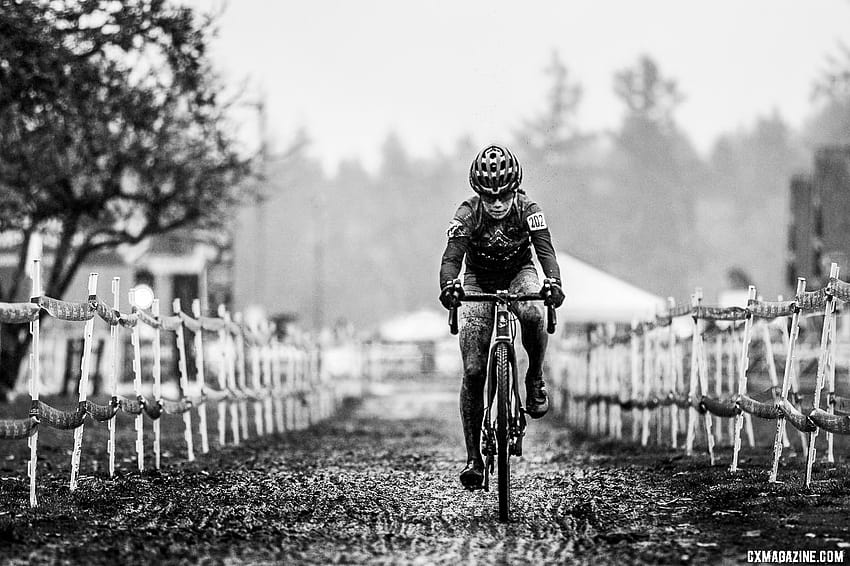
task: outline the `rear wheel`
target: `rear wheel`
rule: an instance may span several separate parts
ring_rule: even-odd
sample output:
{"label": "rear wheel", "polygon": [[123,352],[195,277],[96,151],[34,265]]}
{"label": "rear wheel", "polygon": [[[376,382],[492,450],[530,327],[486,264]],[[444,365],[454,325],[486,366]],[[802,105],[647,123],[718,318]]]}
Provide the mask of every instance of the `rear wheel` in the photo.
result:
{"label": "rear wheel", "polygon": [[497,384],[497,411],[496,426],[499,517],[501,521],[509,521],[510,515],[510,474],[509,451],[509,411],[510,397],[509,393],[510,375],[510,367],[507,344],[501,343],[496,345],[495,353],[496,369],[495,375]]}

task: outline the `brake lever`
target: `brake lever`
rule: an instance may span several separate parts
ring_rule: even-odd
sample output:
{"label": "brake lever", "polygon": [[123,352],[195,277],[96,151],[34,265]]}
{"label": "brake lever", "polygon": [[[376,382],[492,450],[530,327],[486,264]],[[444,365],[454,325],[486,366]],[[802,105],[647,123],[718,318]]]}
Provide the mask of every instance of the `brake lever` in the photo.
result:
{"label": "brake lever", "polygon": [[556,314],[554,306],[545,302],[551,295],[551,283],[548,278],[544,280],[542,295],[547,308],[547,334],[554,334],[556,328],[557,320]]}
{"label": "brake lever", "polygon": [[453,336],[458,334],[458,326],[457,307],[453,307],[449,309],[448,322],[450,328],[450,332]]}

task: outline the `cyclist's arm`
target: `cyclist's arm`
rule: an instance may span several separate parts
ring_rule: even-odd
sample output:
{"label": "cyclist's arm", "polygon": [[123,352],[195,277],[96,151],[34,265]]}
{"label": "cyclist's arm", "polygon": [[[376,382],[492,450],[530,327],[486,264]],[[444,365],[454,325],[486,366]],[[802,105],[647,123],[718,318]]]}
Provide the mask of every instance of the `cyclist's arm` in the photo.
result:
{"label": "cyclist's arm", "polygon": [[440,289],[449,281],[456,279],[460,273],[463,259],[468,249],[469,241],[469,236],[463,236],[459,237],[453,237],[448,240],[442,259],[440,273]]}
{"label": "cyclist's arm", "polygon": [[447,244],[441,262],[439,285],[441,289],[447,282],[458,278],[461,270],[463,260],[469,248],[471,230],[469,222],[473,213],[471,206],[465,201],[457,210],[446,232]]}
{"label": "cyclist's arm", "polygon": [[543,270],[545,278],[555,278],[561,281],[560,271],[550,233],[542,209],[535,203],[530,203],[525,212],[525,219],[535,252]]}
{"label": "cyclist's arm", "polygon": [[561,280],[560,270],[551,237],[548,229],[531,231],[531,237],[535,252],[540,263],[546,278],[554,278]]}

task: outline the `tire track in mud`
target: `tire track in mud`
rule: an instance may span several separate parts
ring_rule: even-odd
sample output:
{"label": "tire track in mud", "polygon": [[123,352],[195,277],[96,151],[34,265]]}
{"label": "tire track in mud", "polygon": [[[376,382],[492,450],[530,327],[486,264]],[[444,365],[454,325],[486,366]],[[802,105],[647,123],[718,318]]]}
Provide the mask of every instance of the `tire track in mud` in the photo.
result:
{"label": "tire track in mud", "polygon": [[345,406],[335,418],[303,431],[253,439],[237,447],[225,446],[191,463],[179,462],[160,473],[86,476],[80,491],[68,494],[66,473],[42,473],[43,507],[26,509],[26,480],[0,482],[0,495],[19,506],[0,513],[0,564],[60,563],[263,564],[527,564],[744,563],[749,549],[832,549],[850,547],[850,526],[843,520],[850,505],[850,481],[844,465],[818,466],[816,486],[809,493],[799,489],[799,461],[783,463],[784,484],[765,485],[765,455],[749,451],[737,476],[727,473],[729,453],[718,452],[718,465],[710,467],[702,454],[685,458],[680,450],[579,439],[551,416],[530,423],[522,458],[512,459],[513,523],[497,522],[497,494],[462,490],[457,475],[465,459],[458,408],[458,383],[430,378],[426,381],[373,384],[373,394]]}
{"label": "tire track in mud", "polygon": [[[494,564],[537,563],[666,562],[690,559],[688,554],[669,542],[669,534],[658,530],[655,515],[645,512],[664,491],[659,481],[647,481],[634,466],[580,450],[562,425],[550,419],[530,422],[523,458],[512,460],[513,521],[509,524],[498,523],[496,492],[467,492],[461,488],[456,476],[465,460],[459,420],[456,384],[442,382],[434,384],[400,384],[382,387],[343,418],[324,424],[277,449],[286,455],[275,464],[281,467],[277,482],[290,485],[291,503],[300,501],[301,513],[284,527],[280,543],[256,556],[303,563],[452,564],[460,562]],[[291,473],[306,461],[309,474]],[[658,544],[650,542],[651,533],[657,531]]]}

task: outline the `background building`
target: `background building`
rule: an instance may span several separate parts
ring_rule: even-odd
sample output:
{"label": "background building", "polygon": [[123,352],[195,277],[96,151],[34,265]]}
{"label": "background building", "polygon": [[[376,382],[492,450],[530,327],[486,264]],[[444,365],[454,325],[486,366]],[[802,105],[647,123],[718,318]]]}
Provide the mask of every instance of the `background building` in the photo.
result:
{"label": "background building", "polygon": [[[160,302],[161,314],[171,315],[173,298],[181,298],[181,310],[192,313],[192,302],[195,298],[206,297],[207,314],[214,314],[218,304],[228,299],[229,271],[218,261],[221,256],[218,248],[202,241],[190,231],[179,231],[146,239],[136,246],[121,246],[114,250],[92,254],[79,269],[63,296],[54,298],[72,302],[84,302],[88,296],[87,285],[89,273],[98,273],[97,296],[109,305],[113,305],[112,278],[120,278],[120,311],[128,314],[131,310],[128,300],[128,291],[137,285],[148,285]],[[75,391],[79,377],[83,337],[83,325],[46,316],[42,322],[42,350],[47,353],[42,358],[43,392]],[[93,363],[90,381],[94,393],[103,387],[109,370],[106,346],[109,336],[109,327],[98,320],[94,326],[93,345]],[[127,333],[123,333],[124,343],[118,354],[121,382],[133,381],[131,347]],[[14,246],[0,247],[0,278],[8,280],[14,271],[17,254]],[[176,345],[162,348],[164,379],[173,379],[177,374]],[[151,356],[149,346],[153,333],[144,325],[140,327],[143,356]],[[43,273],[47,272],[54,256],[54,249],[46,243],[43,253]],[[28,282],[20,287],[18,301],[29,301],[30,286]],[[26,393],[26,379],[17,379],[18,393]],[[25,363],[20,370],[23,375],[28,370]],[[190,359],[193,355],[190,347],[186,352]]]}
{"label": "background building", "polygon": [[813,173],[797,175],[792,178],[790,189],[791,193],[790,221],[788,237],[787,285],[793,289],[796,285],[796,277],[805,277],[809,289],[821,287],[828,279],[830,263],[835,262],[844,270],[850,269],[848,253],[850,249],[850,146],[831,146],[818,149],[815,154]]}

